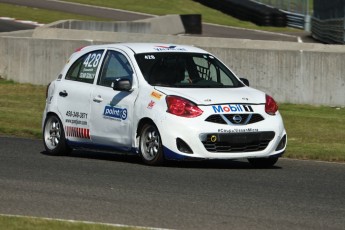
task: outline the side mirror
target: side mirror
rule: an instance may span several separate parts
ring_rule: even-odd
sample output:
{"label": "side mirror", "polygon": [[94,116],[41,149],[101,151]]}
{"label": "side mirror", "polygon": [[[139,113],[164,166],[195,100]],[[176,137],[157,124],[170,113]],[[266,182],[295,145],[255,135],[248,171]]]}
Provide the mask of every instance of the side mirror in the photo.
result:
{"label": "side mirror", "polygon": [[120,91],[129,91],[133,88],[132,87],[130,80],[126,79],[119,78],[117,79],[113,82],[112,83],[111,87],[112,85],[113,90]]}
{"label": "side mirror", "polygon": [[245,78],[240,78],[241,81],[247,86],[249,86],[249,80]]}

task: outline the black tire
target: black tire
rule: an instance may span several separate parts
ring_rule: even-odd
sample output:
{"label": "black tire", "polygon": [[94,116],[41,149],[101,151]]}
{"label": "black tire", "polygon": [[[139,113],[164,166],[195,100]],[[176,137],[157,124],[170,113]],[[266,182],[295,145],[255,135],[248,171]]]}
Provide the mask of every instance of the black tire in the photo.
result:
{"label": "black tire", "polygon": [[67,145],[64,131],[63,126],[59,118],[55,115],[49,115],[46,119],[44,123],[43,134],[43,141],[46,151],[47,154],[56,156],[61,155],[68,155],[71,151],[72,149]]}
{"label": "black tire", "polygon": [[277,157],[274,157],[270,158],[249,158],[248,160],[251,165],[256,168],[269,168],[273,167],[278,160],[278,158]]}
{"label": "black tire", "polygon": [[150,123],[148,123],[144,125],[143,126],[140,133],[139,148],[140,154],[143,161],[145,163],[149,165],[155,165],[155,166],[163,164],[164,160],[163,148],[162,145],[160,133],[155,125]]}

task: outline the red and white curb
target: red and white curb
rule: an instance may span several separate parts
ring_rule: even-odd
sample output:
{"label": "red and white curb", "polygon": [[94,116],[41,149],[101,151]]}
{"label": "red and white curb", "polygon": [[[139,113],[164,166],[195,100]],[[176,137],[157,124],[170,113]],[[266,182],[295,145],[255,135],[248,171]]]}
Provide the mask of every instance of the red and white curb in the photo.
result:
{"label": "red and white curb", "polygon": [[24,20],[19,20],[14,18],[8,17],[0,17],[0,20],[4,20],[17,22],[19,23],[28,24],[36,26],[43,26],[44,24],[32,21]]}

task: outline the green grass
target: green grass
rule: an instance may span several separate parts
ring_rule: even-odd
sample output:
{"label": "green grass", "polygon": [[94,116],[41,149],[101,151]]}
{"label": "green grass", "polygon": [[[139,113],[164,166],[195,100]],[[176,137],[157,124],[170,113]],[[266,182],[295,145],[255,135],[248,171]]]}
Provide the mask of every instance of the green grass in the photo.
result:
{"label": "green grass", "polygon": [[18,84],[10,81],[0,80],[0,133],[8,135],[33,138],[41,138],[41,121],[45,103],[45,86],[36,86],[28,84]]}
{"label": "green grass", "polygon": [[306,11],[306,7],[307,1],[310,3],[308,3],[309,9],[308,7],[309,12],[312,12],[313,10],[313,0],[291,0],[287,1],[277,0],[256,0],[259,2],[276,7],[280,9],[287,10],[289,10],[293,12],[301,13],[304,11]]}
{"label": "green grass", "polygon": [[142,1],[134,0],[68,0],[64,1],[100,6],[119,9],[151,14],[157,15],[176,14],[201,14],[204,22],[212,23],[217,24],[244,28],[279,32],[286,31],[298,31],[295,29],[288,28],[270,27],[266,27],[258,26],[250,22],[242,21],[221,12],[207,7],[203,5],[192,0],[175,0],[171,1],[161,0],[140,0]]}
{"label": "green grass", "polygon": [[[291,104],[281,104],[280,109],[288,135],[288,147],[284,157],[303,159],[310,159],[332,161],[345,162],[345,109],[341,108],[337,109],[323,106],[297,105]],[[34,138],[41,138],[41,121],[45,103],[45,86],[36,86],[28,84],[20,84],[4,80],[0,80],[0,134]]]}
{"label": "green grass", "polygon": [[0,16],[3,17],[10,17],[15,18],[19,20],[28,20],[37,22],[45,24],[60,20],[68,19],[89,20],[105,20],[100,18],[88,16],[73,14],[66,13],[58,11],[40,9],[22,6],[20,6],[9,4],[0,3]]}
{"label": "green grass", "polygon": [[70,230],[130,230],[139,229],[141,228],[127,227],[120,227],[98,224],[93,224],[78,222],[73,222],[54,220],[39,218],[26,217],[10,216],[4,216],[0,215],[0,229],[9,230],[55,230],[67,229]]}
{"label": "green grass", "polygon": [[280,111],[283,117],[288,136],[288,148],[285,157],[304,159],[309,159],[345,162],[345,108],[334,108],[322,106],[318,107],[306,105],[300,105],[284,104],[280,106]]}
{"label": "green grass", "polygon": [[[244,28],[277,32],[296,32],[300,30],[290,28],[270,27],[262,27],[246,21],[242,21],[216,10],[209,8],[191,0],[176,0],[172,1],[160,0],[141,0],[142,4],[136,0],[89,0],[68,0],[66,1],[94,5],[139,12],[157,15],[176,14],[202,14],[203,21],[205,22],[231,26]],[[66,13],[58,11],[47,10],[1,3],[0,4],[0,16],[7,17],[11,17],[22,20],[30,20],[45,24],[60,20],[68,19],[91,20],[110,20],[105,18],[100,18]]]}

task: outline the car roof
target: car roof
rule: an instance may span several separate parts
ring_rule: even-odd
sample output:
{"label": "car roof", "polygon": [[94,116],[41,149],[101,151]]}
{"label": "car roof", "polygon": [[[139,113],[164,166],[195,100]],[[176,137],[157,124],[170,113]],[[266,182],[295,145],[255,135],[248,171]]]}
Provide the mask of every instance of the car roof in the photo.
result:
{"label": "car roof", "polygon": [[113,43],[115,44],[95,45],[87,46],[81,49],[82,51],[98,49],[111,48],[118,48],[120,49],[126,47],[132,50],[135,54],[146,53],[167,52],[181,52],[202,53],[209,53],[199,48],[193,46],[183,45],[174,44],[160,43]]}

